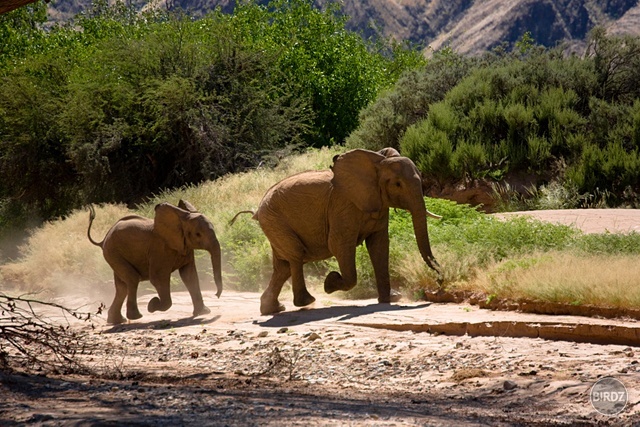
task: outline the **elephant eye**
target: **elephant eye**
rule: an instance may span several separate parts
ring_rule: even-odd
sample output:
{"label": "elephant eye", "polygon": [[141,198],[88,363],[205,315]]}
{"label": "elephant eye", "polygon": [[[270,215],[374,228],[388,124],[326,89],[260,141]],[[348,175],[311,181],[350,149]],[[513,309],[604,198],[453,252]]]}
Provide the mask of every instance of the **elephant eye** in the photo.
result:
{"label": "elephant eye", "polygon": [[200,232],[196,232],[196,237],[199,238],[201,237],[201,233]]}
{"label": "elephant eye", "polygon": [[401,187],[401,185],[402,187],[401,182],[397,181],[399,182],[396,182],[396,187]]}

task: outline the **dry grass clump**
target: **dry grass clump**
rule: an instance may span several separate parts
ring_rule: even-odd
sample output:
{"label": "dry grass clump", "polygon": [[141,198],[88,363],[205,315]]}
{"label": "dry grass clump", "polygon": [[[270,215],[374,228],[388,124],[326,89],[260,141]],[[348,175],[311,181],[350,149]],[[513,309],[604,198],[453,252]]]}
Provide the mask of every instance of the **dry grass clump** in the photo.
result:
{"label": "dry grass clump", "polygon": [[512,300],[525,299],[579,305],[595,305],[619,308],[640,308],[640,264],[636,255],[594,255],[569,252],[550,252],[542,254],[536,254],[516,259],[505,260],[480,273],[478,277],[466,286],[485,292],[488,295],[495,295]]}
{"label": "dry grass clump", "polygon": [[[97,241],[101,241],[111,226],[119,219],[127,215],[136,214],[153,218],[155,204],[165,201],[176,205],[180,199],[188,200],[213,222],[227,258],[234,258],[239,266],[253,267],[252,278],[270,273],[270,252],[268,244],[254,245],[255,241],[261,239],[266,241],[256,221],[240,221],[233,227],[229,227],[228,222],[239,210],[255,210],[266,190],[283,178],[305,170],[326,169],[332,164],[332,157],[340,152],[335,149],[322,149],[284,158],[276,168],[259,168],[249,172],[226,176],[214,181],[158,194],[136,210],[131,210],[122,205],[110,205],[96,206],[96,218],[92,227],[92,237]],[[21,250],[21,256],[17,260],[0,266],[0,282],[2,288],[10,287],[20,292],[35,292],[55,294],[70,292],[93,295],[113,295],[112,271],[103,258],[101,249],[91,244],[86,237],[89,217],[87,210],[77,210],[64,219],[50,222],[35,230]],[[212,276],[210,262],[205,259],[207,253],[199,253],[198,265],[204,289]],[[229,270],[234,270],[234,265],[228,265]],[[240,258],[234,254],[244,254]]]}
{"label": "dry grass clump", "polygon": [[[35,230],[21,249],[21,257],[16,261],[0,266],[0,278],[5,285],[10,285],[23,292],[37,292],[45,294],[71,292],[90,293],[94,295],[113,291],[106,283],[112,281],[112,272],[104,260],[101,249],[91,244],[87,238],[89,211],[77,210],[63,220],[52,221]],[[92,227],[92,237],[98,242],[102,240],[111,226],[120,218],[131,213],[124,205],[105,205],[96,207],[96,218]]]}

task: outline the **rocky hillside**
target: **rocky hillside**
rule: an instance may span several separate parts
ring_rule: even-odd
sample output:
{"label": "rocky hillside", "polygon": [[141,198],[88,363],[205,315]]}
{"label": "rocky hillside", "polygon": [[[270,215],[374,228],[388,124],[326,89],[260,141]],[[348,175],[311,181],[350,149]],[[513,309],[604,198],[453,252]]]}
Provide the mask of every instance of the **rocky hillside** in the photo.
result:
{"label": "rocky hillside", "polygon": [[[536,42],[549,47],[565,41],[570,50],[579,52],[584,49],[586,34],[596,25],[606,26],[611,33],[640,35],[640,2],[636,0],[342,0],[345,12],[350,16],[349,27],[366,35],[381,34],[425,46],[436,50],[448,45],[460,53],[477,54],[497,46],[504,42],[511,46],[528,30]],[[225,11],[233,10],[234,0],[128,0],[141,7],[182,8],[196,14],[202,14],[218,5]],[[90,4],[92,0],[52,0],[49,7],[53,20],[67,20]],[[331,0],[315,0],[320,6]]]}

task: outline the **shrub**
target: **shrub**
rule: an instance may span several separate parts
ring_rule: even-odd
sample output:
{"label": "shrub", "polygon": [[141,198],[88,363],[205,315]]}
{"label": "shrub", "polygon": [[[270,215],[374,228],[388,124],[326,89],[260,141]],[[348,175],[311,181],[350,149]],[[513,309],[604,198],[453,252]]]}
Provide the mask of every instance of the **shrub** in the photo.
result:
{"label": "shrub", "polygon": [[478,60],[457,54],[448,48],[434,53],[434,57],[422,67],[414,69],[408,69],[398,80],[392,89],[384,92],[362,110],[359,116],[359,125],[347,138],[345,144],[347,148],[367,148],[375,151],[387,147],[399,148],[401,138],[407,128],[425,117],[431,105],[442,100],[449,91],[453,88],[473,69],[477,66]]}

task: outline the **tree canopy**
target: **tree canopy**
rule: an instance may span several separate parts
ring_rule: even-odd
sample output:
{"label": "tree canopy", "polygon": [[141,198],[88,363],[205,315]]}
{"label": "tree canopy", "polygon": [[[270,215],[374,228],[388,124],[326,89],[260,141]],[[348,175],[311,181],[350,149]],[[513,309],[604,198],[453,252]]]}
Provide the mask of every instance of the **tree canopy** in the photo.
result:
{"label": "tree canopy", "polygon": [[197,20],[183,13],[152,12],[140,13],[120,2],[111,6],[100,0],[68,25],[42,29],[46,14],[40,3],[0,16],[0,33],[8,42],[0,48],[0,218],[5,222],[28,215],[48,219],[66,214],[71,209],[89,202],[116,202],[135,203],[162,189],[197,183],[259,165],[267,154],[304,146],[320,147],[342,142],[357,125],[359,111],[375,98],[380,89],[391,86],[404,70],[425,62],[418,51],[386,40],[366,40],[344,28],[346,18],[334,3],[322,11],[313,7],[310,0],[275,0],[266,5],[241,1],[231,15],[217,10]]}
{"label": "tree canopy", "polygon": [[562,50],[539,48],[524,36],[513,52],[492,52],[481,58],[464,57],[446,49],[436,53],[426,66],[408,71],[395,86],[362,111],[359,126],[348,138],[347,147],[363,146],[373,149],[394,146],[413,159],[426,177],[441,183],[482,179],[499,182],[512,173],[525,173],[537,176],[539,184],[557,180],[583,195],[600,194],[608,205],[640,206],[640,38],[607,36],[602,28],[596,28],[590,35],[589,47],[584,57],[563,54]]}

